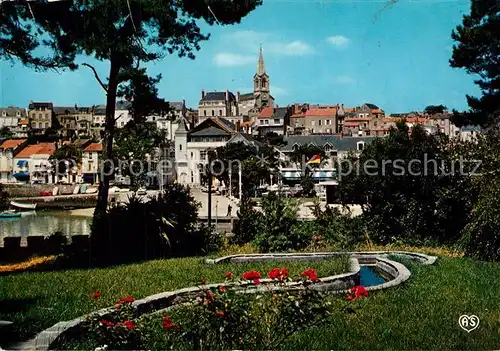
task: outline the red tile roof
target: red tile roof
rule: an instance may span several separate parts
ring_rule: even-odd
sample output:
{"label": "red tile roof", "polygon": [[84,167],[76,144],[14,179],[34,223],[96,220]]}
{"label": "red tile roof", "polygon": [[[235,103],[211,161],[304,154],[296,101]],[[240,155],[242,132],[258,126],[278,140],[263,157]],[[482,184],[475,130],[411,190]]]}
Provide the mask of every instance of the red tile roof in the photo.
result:
{"label": "red tile roof", "polygon": [[305,114],[303,113],[299,113],[291,115],[291,118],[304,118],[305,116]]}
{"label": "red tile roof", "polygon": [[325,116],[325,117],[332,116],[336,115],[337,109],[335,108],[314,108],[306,111],[305,116],[308,117],[312,117],[312,116],[316,117],[316,116],[320,117]]}
{"label": "red tile roof", "polygon": [[101,143],[91,143],[91,144],[87,146],[84,150],[84,152],[101,152],[103,151],[103,147]]}
{"label": "red tile roof", "polygon": [[344,122],[343,126],[348,127],[355,127],[359,125],[359,122],[355,122],[349,121],[348,122]]}
{"label": "red tile roof", "polygon": [[347,122],[365,122],[370,121],[373,119],[371,118],[361,118],[353,117],[351,118],[345,118],[344,120]]}
{"label": "red tile roof", "polygon": [[258,116],[258,118],[271,118],[274,112],[274,108],[272,107],[267,107],[263,109]]}
{"label": "red tile roof", "polygon": [[28,119],[24,119],[19,121],[19,125],[29,125],[29,121]]}
{"label": "red tile roof", "polygon": [[25,148],[20,152],[17,154],[15,158],[28,158],[34,155],[52,155],[56,149],[55,143],[41,143],[34,145],[30,145]]}
{"label": "red tile roof", "polygon": [[0,149],[14,149],[18,147],[20,145],[24,143],[27,139],[13,139],[11,140],[6,140],[0,145]]}

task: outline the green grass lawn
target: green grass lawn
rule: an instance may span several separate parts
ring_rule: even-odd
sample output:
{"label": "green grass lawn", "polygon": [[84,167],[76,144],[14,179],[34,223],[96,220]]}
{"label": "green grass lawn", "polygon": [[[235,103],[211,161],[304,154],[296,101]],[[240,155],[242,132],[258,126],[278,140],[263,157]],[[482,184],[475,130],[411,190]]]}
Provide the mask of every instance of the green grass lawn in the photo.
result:
{"label": "green grass lawn", "polygon": [[[425,266],[407,261],[402,261],[412,272],[411,278],[401,286],[371,294],[366,300],[365,306],[355,314],[337,313],[323,326],[299,332],[282,345],[283,349],[468,349],[500,349],[500,264],[480,262],[462,258],[440,257],[434,265]],[[316,268],[322,276],[345,271],[346,261],[336,261],[266,264],[208,266],[200,264],[200,259],[189,258],[150,262],[142,264],[87,271],[32,273],[0,277],[0,299],[6,304],[9,299],[31,300],[23,312],[19,304],[19,311],[0,312],[0,317],[16,322],[24,336],[28,336],[61,320],[67,320],[114,303],[118,297],[128,295],[139,298],[159,292],[195,285],[205,278],[208,283],[224,280],[223,275],[229,270],[238,275],[249,269],[256,269],[264,272],[275,266],[287,266],[293,275],[310,266]],[[479,328],[468,334],[458,326],[458,317],[463,314],[476,314],[480,319]],[[102,300],[98,307],[91,297],[93,290],[101,290]],[[342,297],[331,297],[334,303],[340,307],[344,302]]]}
{"label": "green grass lawn", "polygon": [[[60,321],[69,320],[98,309],[114,305],[119,298],[129,296],[139,299],[157,293],[192,286],[200,285],[202,280],[206,280],[207,284],[224,281],[226,272],[231,271],[237,276],[250,269],[257,270],[267,277],[267,272],[274,267],[287,267],[292,275],[296,276],[309,267],[316,268],[320,277],[343,273],[347,270],[348,258],[309,262],[269,262],[265,263],[204,265],[201,258],[176,259],[152,261],[144,263],[103,269],[58,271],[52,272],[30,272],[5,276],[0,276],[0,319],[13,321],[15,325],[15,336],[24,340]],[[98,303],[92,298],[93,291],[100,291],[102,295]]]}
{"label": "green grass lawn", "polygon": [[[320,328],[303,331],[295,335],[284,345],[282,349],[404,349],[408,350],[423,349],[446,349],[463,350],[500,349],[500,264],[486,263],[463,259],[440,257],[433,266],[424,266],[402,260],[412,273],[411,279],[403,285],[389,290],[374,293],[367,299],[365,307],[358,313],[351,315],[339,314],[330,319],[328,324]],[[474,314],[480,318],[480,326],[469,334],[458,326],[458,318],[464,314]]]}

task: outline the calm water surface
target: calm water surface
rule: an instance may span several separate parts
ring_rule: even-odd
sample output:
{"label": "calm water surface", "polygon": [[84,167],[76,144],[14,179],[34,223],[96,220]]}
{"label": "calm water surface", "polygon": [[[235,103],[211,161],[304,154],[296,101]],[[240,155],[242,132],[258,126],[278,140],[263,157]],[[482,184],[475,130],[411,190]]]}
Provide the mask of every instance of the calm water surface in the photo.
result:
{"label": "calm water surface", "polygon": [[37,211],[23,214],[22,218],[0,219],[0,237],[4,237],[15,236],[19,237],[38,236],[45,236],[53,234],[56,232],[61,232],[65,235],[69,236],[74,235],[89,235],[92,217],[78,216],[70,215],[69,211]]}

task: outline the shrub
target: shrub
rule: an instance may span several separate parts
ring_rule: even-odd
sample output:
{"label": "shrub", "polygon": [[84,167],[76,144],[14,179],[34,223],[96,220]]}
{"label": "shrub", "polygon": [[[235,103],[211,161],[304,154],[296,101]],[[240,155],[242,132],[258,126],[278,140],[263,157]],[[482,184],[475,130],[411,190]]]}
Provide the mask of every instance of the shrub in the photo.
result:
{"label": "shrub", "polygon": [[90,254],[95,264],[116,264],[141,260],[177,256],[184,256],[202,254],[214,249],[217,244],[216,238],[210,235],[210,231],[207,227],[198,225],[197,213],[199,205],[189,193],[189,189],[178,184],[166,186],[165,192],[147,202],[134,196],[130,198],[127,206],[116,206],[110,209],[105,216],[94,218],[90,243]]}
{"label": "shrub", "polygon": [[250,198],[245,196],[242,200],[237,214],[239,218],[235,221],[233,230],[234,236],[230,240],[230,244],[243,245],[252,242],[260,231],[261,229],[261,220],[262,214],[254,209],[255,204]]}
{"label": "shrub", "polygon": [[325,211],[320,208],[319,203],[316,203],[314,209],[314,214],[316,218],[317,235],[327,243],[341,249],[349,249],[363,240],[365,229],[363,225],[363,219],[360,217],[352,217],[349,215],[343,215],[337,208],[326,207]]}
{"label": "shrub", "polygon": [[302,234],[293,228],[298,222],[297,218],[298,204],[296,200],[283,197],[272,192],[262,200],[262,207],[263,213],[261,221],[260,231],[254,241],[255,245],[263,252],[293,250],[302,248],[307,240],[303,240]]}

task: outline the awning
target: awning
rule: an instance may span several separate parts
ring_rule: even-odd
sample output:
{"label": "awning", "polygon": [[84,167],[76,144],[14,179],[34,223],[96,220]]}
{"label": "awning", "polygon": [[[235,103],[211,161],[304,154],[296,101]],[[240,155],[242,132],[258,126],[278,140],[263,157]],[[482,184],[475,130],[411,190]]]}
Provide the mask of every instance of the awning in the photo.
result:
{"label": "awning", "polygon": [[17,165],[21,167],[25,167],[28,163],[28,161],[24,160],[19,160],[17,163]]}
{"label": "awning", "polygon": [[12,176],[18,180],[23,181],[27,181],[31,178],[30,177],[29,173],[25,172],[18,172],[20,173],[12,174],[14,175]]}

